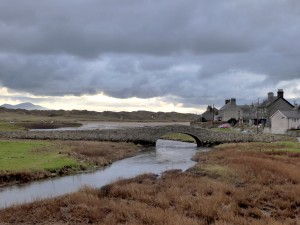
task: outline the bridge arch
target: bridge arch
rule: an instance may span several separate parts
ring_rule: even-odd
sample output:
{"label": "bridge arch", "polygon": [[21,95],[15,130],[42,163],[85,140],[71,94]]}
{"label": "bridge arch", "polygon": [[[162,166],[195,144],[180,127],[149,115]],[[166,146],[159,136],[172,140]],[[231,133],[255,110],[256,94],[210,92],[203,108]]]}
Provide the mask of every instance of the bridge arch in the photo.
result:
{"label": "bridge arch", "polygon": [[[164,133],[159,134],[162,136],[157,136],[155,141],[155,145],[156,143],[159,139],[166,139],[161,137],[163,137],[170,134],[182,134],[187,135],[193,138],[196,143],[198,147],[203,146],[203,143],[198,136],[190,132],[180,131],[173,131]],[[177,140],[180,141],[184,141],[182,140]],[[171,138],[170,138],[171,140],[173,139]]]}
{"label": "bridge arch", "polygon": [[186,134],[194,138],[194,140],[195,140],[198,147],[203,146],[203,142],[199,139],[200,138],[195,135],[187,132],[184,132],[184,134]]}

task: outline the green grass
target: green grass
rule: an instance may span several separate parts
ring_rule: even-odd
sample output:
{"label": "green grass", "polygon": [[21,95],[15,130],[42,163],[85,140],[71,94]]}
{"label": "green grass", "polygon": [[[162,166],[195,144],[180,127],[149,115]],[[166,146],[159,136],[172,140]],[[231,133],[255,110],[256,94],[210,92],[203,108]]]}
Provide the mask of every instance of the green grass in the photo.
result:
{"label": "green grass", "polygon": [[234,149],[238,151],[247,151],[272,152],[270,151],[277,152],[292,152],[299,153],[300,151],[300,144],[299,142],[287,141],[283,141],[281,142],[265,143],[261,142],[243,143],[238,143],[240,144],[234,143],[227,143],[219,145],[214,147],[216,149],[228,149],[226,148]]}
{"label": "green grass", "polygon": [[186,142],[195,142],[195,139],[189,135],[181,133],[170,133],[168,134],[167,134],[160,138],[170,140],[172,140]]}
{"label": "green grass", "polygon": [[232,128],[212,128],[213,131],[230,132],[239,132],[237,131]]}
{"label": "green grass", "polygon": [[234,171],[227,166],[223,165],[213,164],[207,164],[205,165],[201,164],[197,164],[197,165],[190,169],[190,171],[197,172],[204,172],[207,174],[212,175],[216,175],[219,177],[225,178],[227,179],[234,174]]}
{"label": "green grass", "polygon": [[268,151],[281,151],[296,152],[300,152],[300,143],[298,142],[276,142],[274,143],[270,143],[271,149]]}
{"label": "green grass", "polygon": [[75,167],[79,166],[78,162],[74,158],[69,157],[65,154],[60,153],[61,149],[54,143],[45,141],[0,141],[0,171],[15,172],[26,171],[49,170],[54,170],[59,169],[65,166],[70,166]]}
{"label": "green grass", "polygon": [[24,127],[16,125],[17,124],[7,122],[5,121],[0,121],[0,131],[13,131],[20,130],[24,130]]}

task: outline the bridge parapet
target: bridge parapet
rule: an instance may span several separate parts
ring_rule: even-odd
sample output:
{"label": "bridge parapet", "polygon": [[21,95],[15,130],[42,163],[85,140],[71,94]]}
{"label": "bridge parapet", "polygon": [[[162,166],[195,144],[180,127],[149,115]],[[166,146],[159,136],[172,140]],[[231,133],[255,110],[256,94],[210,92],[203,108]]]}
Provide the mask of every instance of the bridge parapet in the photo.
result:
{"label": "bridge parapet", "polygon": [[29,139],[39,139],[43,140],[47,139],[52,140],[80,140],[103,141],[130,142],[146,145],[155,145],[157,140],[166,134],[171,133],[182,133],[187,134],[195,138],[198,146],[209,146],[222,143],[239,142],[248,142],[259,141],[272,142],[286,139],[286,137],[275,135],[266,135],[246,134],[231,132],[212,131],[212,130],[181,125],[170,125],[168,126],[145,127],[109,130],[98,130],[64,131],[29,131],[7,132],[0,132],[0,138]]}

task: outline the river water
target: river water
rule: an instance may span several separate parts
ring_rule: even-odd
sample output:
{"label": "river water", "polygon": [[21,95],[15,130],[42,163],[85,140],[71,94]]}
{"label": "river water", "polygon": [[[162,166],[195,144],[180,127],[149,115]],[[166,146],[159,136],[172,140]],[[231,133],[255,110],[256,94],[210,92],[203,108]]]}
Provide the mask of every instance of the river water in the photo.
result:
{"label": "river water", "polygon": [[33,131],[45,131],[56,130],[54,131],[61,130],[61,131],[68,130],[93,130],[100,129],[98,130],[109,129],[121,129],[133,127],[157,126],[174,125],[190,125],[190,123],[188,122],[104,122],[106,121],[101,122],[97,122],[83,121],[82,126],[78,127],[67,127],[52,129],[30,129]]}
{"label": "river water", "polygon": [[198,151],[208,151],[210,148],[200,148],[195,145],[197,144],[163,140],[158,140],[156,147],[149,147],[144,149],[140,155],[118,161],[107,167],[102,170],[98,170],[94,172],[61,177],[32,183],[20,186],[16,186],[0,189],[0,208],[8,207],[14,204],[29,202],[39,199],[54,197],[73,192],[85,185],[93,187],[100,187],[122,178],[130,178],[145,173],[151,173],[160,174],[166,170],[177,169],[185,170],[195,165],[195,162],[191,160],[192,156]]}

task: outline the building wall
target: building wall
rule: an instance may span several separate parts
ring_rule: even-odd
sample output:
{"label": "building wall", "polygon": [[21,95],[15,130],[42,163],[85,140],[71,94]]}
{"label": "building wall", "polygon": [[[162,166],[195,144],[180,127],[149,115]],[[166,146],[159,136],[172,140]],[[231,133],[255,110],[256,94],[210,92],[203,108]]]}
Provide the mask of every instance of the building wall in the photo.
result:
{"label": "building wall", "polygon": [[299,129],[300,127],[300,118],[289,118],[288,123],[288,129]]}
{"label": "building wall", "polygon": [[271,133],[278,134],[284,134],[288,128],[288,120],[282,113],[278,111],[271,117]]}
{"label": "building wall", "polygon": [[237,106],[231,106],[229,107],[225,110],[219,110],[219,116],[220,116],[222,121],[227,121],[232,118],[235,118],[236,120],[243,118],[242,110]]}
{"label": "building wall", "polygon": [[[229,110],[225,110],[224,112],[223,121],[227,121],[231,119],[231,118],[235,118],[237,121],[239,116],[238,110],[239,112],[238,108],[234,108],[236,109]],[[242,116],[241,114],[240,117]]]}
{"label": "building wall", "polygon": [[218,118],[222,121],[227,121],[233,118],[237,119],[235,120],[242,119],[243,117],[243,112],[241,108],[236,104],[236,99],[234,98],[229,99],[231,100],[225,100],[225,104],[219,111],[219,113]]}

